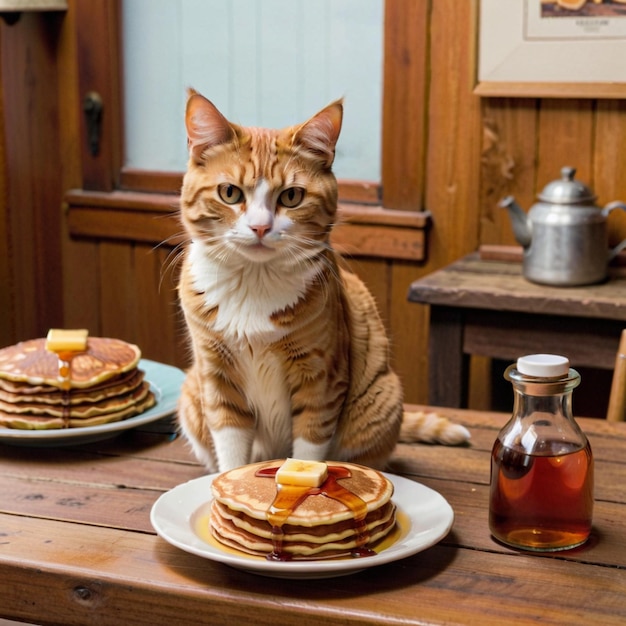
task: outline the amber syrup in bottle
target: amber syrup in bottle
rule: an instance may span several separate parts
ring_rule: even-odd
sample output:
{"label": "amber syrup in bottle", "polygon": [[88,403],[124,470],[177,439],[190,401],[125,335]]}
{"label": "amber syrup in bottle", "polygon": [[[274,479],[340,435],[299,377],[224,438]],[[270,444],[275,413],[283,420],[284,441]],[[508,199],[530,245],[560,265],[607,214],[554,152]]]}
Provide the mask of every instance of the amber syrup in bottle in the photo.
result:
{"label": "amber syrup in bottle", "polygon": [[572,414],[572,391],[580,382],[580,375],[570,367],[567,358],[551,355],[531,355],[520,359],[506,370],[505,377],[512,383],[514,391],[514,409],[512,417],[499,434],[492,449],[489,521],[491,533],[497,540],[512,547],[535,551],[553,551],[570,549],[585,543],[591,532],[593,504],[593,457],[588,440],[575,421]]}

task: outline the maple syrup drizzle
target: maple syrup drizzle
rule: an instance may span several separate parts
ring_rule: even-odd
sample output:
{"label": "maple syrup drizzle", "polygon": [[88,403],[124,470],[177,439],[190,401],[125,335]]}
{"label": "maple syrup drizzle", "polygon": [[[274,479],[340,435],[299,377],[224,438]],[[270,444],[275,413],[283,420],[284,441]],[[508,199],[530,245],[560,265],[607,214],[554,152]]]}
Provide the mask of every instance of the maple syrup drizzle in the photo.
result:
{"label": "maple syrup drizzle", "polygon": [[76,353],[69,351],[57,352],[60,384],[62,395],[61,403],[62,409],[62,428],[70,428],[71,404],[70,400],[71,388],[71,381],[72,359]]}
{"label": "maple syrup drizzle", "polygon": [[[375,555],[374,551],[366,547],[369,537],[365,520],[367,513],[367,505],[361,498],[338,483],[337,479],[348,478],[352,475],[348,469],[340,466],[328,466],[328,476],[320,486],[312,487],[277,484],[277,492],[274,500],[267,511],[267,519],[271,526],[273,550],[265,557],[269,560],[280,561],[290,560],[291,556],[282,550],[283,534],[282,527],[291,514],[310,496],[320,495],[337,500],[353,511],[357,546],[351,550],[350,555],[355,558]],[[257,469],[256,476],[261,477],[275,477],[278,467]]]}

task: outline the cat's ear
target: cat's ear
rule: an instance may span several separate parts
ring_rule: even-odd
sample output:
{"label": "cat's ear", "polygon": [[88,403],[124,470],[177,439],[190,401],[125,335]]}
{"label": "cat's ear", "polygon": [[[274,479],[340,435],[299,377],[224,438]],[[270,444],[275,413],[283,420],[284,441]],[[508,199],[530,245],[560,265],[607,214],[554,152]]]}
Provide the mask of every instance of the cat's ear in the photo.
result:
{"label": "cat's ear", "polygon": [[335,156],[335,148],[341,129],[343,113],[343,107],[342,100],[337,100],[329,105],[296,129],[294,143],[299,145],[312,155],[315,159],[320,160],[325,167],[331,167]]}
{"label": "cat's ear", "polygon": [[235,131],[228,121],[210,101],[192,89],[188,89],[189,96],[187,101],[185,121],[188,139],[188,146],[190,154],[197,162],[201,162],[204,151],[208,148],[227,142],[234,137]]}

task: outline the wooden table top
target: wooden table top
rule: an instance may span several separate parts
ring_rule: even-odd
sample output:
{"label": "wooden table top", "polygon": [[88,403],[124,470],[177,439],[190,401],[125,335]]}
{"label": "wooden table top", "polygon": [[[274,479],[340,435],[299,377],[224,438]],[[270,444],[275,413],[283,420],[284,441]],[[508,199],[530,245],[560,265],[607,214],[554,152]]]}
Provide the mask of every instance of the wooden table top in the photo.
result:
{"label": "wooden table top", "polygon": [[617,320],[626,320],[626,277],[621,268],[610,268],[608,280],[600,284],[575,287],[557,287],[535,284],[525,279],[522,274],[521,262],[483,259],[478,253],[473,253],[416,281],[410,286],[408,299],[413,302],[455,307],[513,311],[531,313]]}
{"label": "wooden table top", "polygon": [[166,431],[134,430],[108,441],[65,448],[23,448],[0,444],[0,616],[43,624],[150,624],[253,624],[257,625],[384,624],[623,624],[626,616],[626,424],[587,419],[577,420],[590,437],[596,460],[594,531],[588,545],[573,551],[541,556],[517,552],[501,546],[490,537],[487,520],[490,449],[506,415],[441,408],[472,430],[472,445],[462,448],[399,444],[392,461],[393,470],[440,492],[456,511],[453,529],[439,544],[414,556],[347,576],[325,580],[283,580],[254,575],[182,551],[155,535],[149,520],[151,506],[162,493],[205,472],[192,458],[184,441]]}

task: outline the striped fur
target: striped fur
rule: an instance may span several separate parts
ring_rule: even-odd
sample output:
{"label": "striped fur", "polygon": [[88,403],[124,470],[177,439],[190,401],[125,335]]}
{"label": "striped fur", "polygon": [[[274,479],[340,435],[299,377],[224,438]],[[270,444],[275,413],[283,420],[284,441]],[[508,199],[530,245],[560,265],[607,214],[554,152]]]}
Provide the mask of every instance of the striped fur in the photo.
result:
{"label": "striped fur", "polygon": [[[328,240],[337,211],[337,186],[331,167],[342,118],[342,102],[334,102],[304,124],[279,130],[240,127],[227,121],[207,99],[191,90],[186,113],[190,158],[181,193],[181,217],[190,241],[185,251],[178,292],[189,332],[194,361],[185,380],[179,408],[180,425],[198,458],[211,471],[222,471],[264,458],[292,456],[299,458],[349,460],[382,468],[397,443],[402,420],[402,392],[400,382],[389,366],[389,344],[374,301],[362,281],[342,267]],[[407,436],[420,440],[420,416]],[[455,430],[442,421],[441,431]]]}

